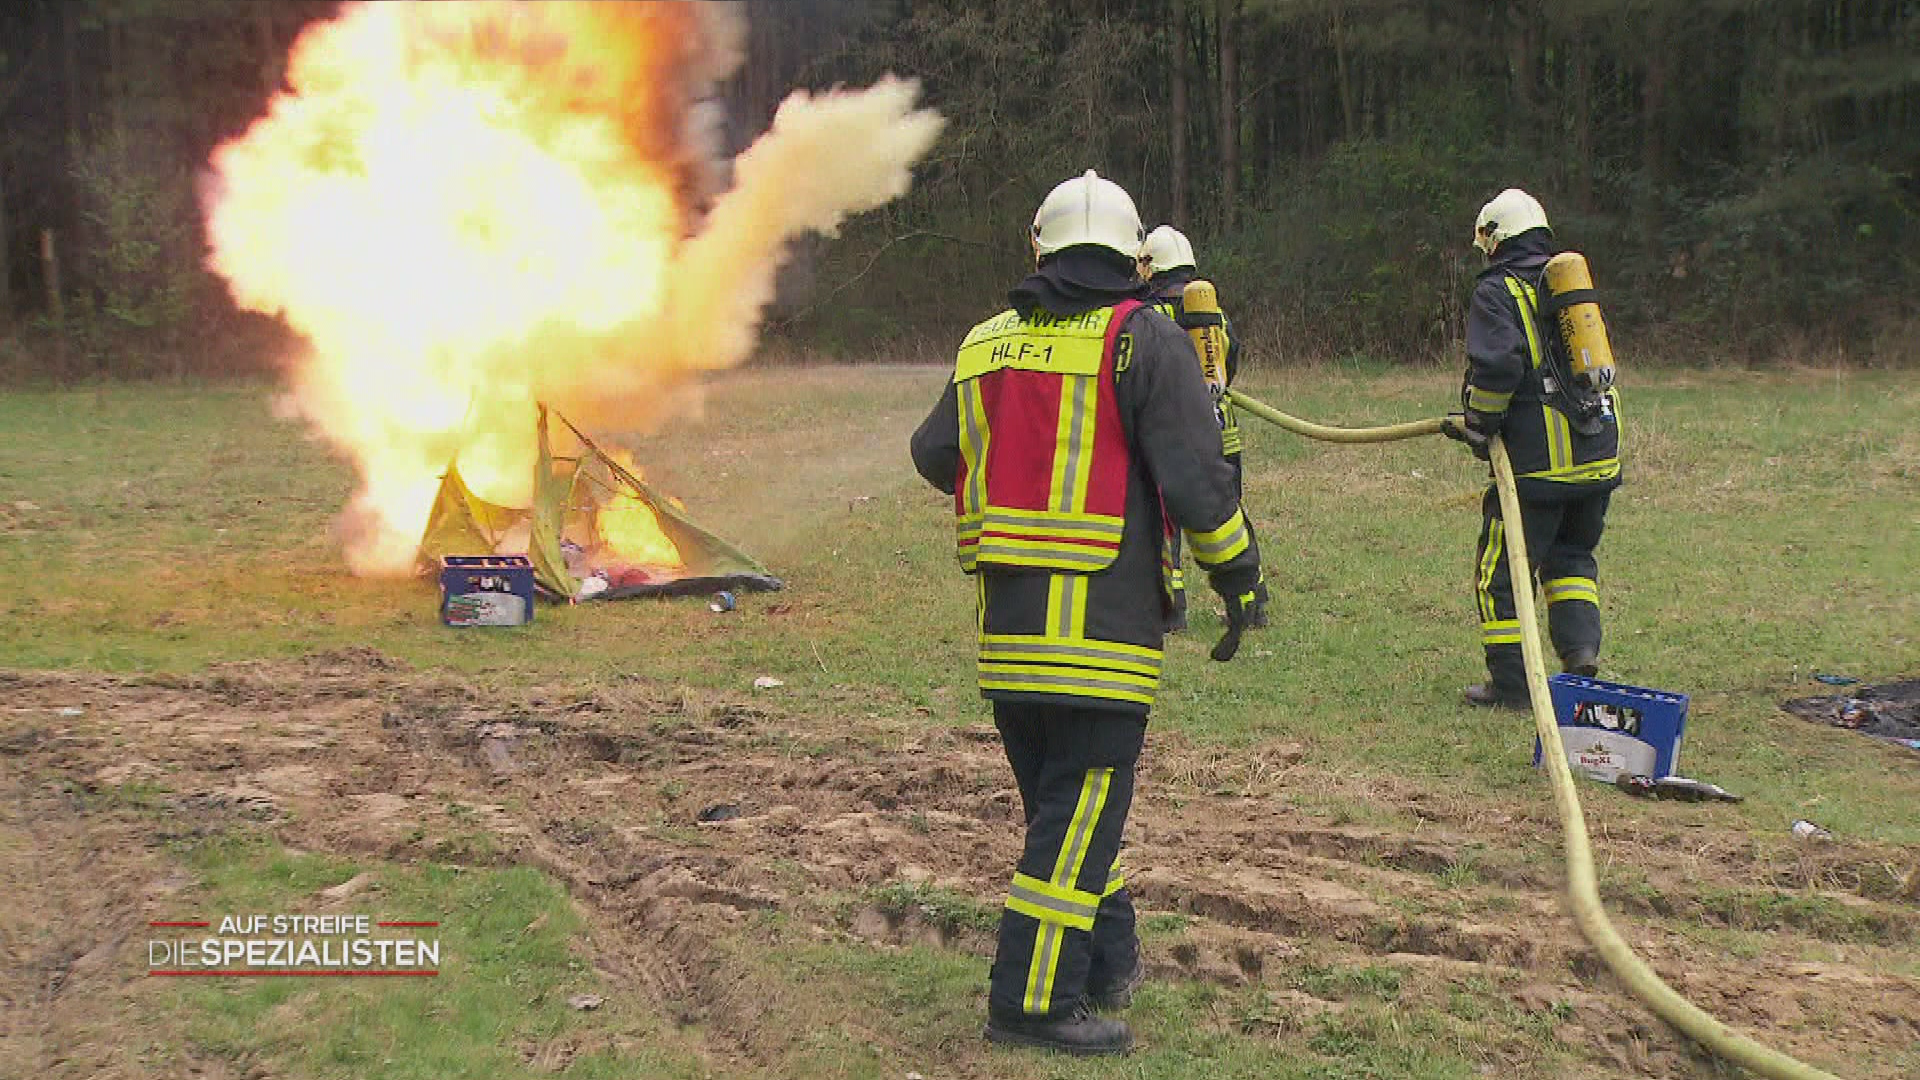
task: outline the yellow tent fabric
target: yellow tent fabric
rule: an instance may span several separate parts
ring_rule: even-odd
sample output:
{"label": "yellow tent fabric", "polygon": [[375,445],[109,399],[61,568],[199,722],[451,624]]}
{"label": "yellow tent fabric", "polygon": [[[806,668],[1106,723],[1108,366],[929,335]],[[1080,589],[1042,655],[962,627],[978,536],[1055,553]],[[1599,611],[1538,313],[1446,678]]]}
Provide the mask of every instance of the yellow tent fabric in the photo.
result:
{"label": "yellow tent fabric", "polygon": [[[534,567],[536,584],[545,595],[565,599],[694,594],[726,589],[779,590],[783,583],[753,558],[692,520],[682,509],[615,461],[569,422],[555,414],[581,445],[578,456],[563,457],[552,454],[547,409],[541,406],[538,426],[539,452],[531,507],[505,507],[477,497],[460,477],[457,460],[449,464],[420,543],[422,569],[437,569],[441,558],[450,555],[527,554]],[[655,515],[662,531],[679,550],[684,566],[614,580],[601,591],[583,591],[582,584],[593,571],[593,519],[600,507],[617,498],[640,499]]]}

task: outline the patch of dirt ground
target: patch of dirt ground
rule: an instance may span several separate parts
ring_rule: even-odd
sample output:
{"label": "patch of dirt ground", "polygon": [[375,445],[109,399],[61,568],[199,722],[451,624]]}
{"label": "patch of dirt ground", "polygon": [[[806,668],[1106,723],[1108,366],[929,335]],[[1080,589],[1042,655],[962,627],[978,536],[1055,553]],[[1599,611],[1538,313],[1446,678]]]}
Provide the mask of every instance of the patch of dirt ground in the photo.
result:
{"label": "patch of dirt ground", "polygon": [[[128,1026],[147,990],[138,950],[149,920],[179,918],[195,882],[167,852],[168,843],[256,827],[294,848],[377,859],[537,865],[563,881],[588,917],[593,960],[619,989],[700,1030],[716,1064],[777,1071],[787,1040],[724,941],[769,909],[825,937],[932,943],[987,956],[992,944],[979,925],[873,899],[882,888],[908,882],[997,904],[1018,844],[1018,800],[991,727],[933,727],[911,713],[835,726],[784,715],[763,701],[705,697],[646,682],[500,692],[414,671],[373,651],[345,651],[294,662],[228,665],[188,678],[0,672],[0,1076],[153,1076]],[[1550,805],[1499,806],[1461,792],[1328,776],[1303,766],[1300,748],[1279,743],[1226,754],[1153,733],[1123,860],[1144,917],[1180,913],[1184,928],[1148,938],[1151,976],[1270,988],[1268,1011],[1227,1019],[1242,1032],[1290,1031],[1347,1005],[1339,979],[1299,980],[1298,971],[1397,971],[1400,1001],[1445,1003],[1458,988],[1504,996],[1517,1014],[1541,1018],[1587,1076],[1700,1077],[1726,1075],[1632,1000],[1583,944],[1560,902],[1558,836]],[[1919,911],[1912,852],[1841,843],[1771,854],[1735,831],[1685,822],[1617,839],[1596,828],[1597,856],[1630,874],[1606,873],[1609,905],[1625,938],[1677,989],[1735,1027],[1787,1052],[1849,1063],[1854,1078],[1901,1076],[1920,1038]],[[1346,785],[1417,823],[1411,830],[1336,824],[1291,805]],[[1491,1046],[1483,1073],[1521,1076],[1534,1049]],[[1730,950],[1718,930],[1756,932],[1767,947]],[[229,1061],[205,1060],[199,1075],[241,1075]]]}

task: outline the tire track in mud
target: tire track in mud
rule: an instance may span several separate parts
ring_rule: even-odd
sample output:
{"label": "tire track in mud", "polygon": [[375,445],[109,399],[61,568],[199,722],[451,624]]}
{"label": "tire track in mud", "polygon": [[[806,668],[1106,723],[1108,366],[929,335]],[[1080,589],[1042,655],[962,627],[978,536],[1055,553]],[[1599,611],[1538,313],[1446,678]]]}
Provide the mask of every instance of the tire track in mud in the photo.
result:
{"label": "tire track in mud", "polygon": [[[933,728],[907,723],[827,731],[754,703],[704,698],[642,682],[497,694],[414,672],[373,652],[346,651],[284,664],[238,664],[185,680],[0,673],[0,689],[44,714],[0,737],[0,768],[100,794],[142,784],[164,787],[175,830],[268,827],[287,844],[384,859],[535,864],[563,882],[588,911],[590,947],[602,972],[682,1024],[698,1024],[715,1059],[776,1071],[794,1037],[755,987],[748,927],[773,910],[820,935],[890,944],[927,940],[984,955],[991,943],[861,899],[900,881],[944,888],[994,906],[1017,848],[1019,809],[991,728]],[[1218,755],[1153,734],[1124,861],[1144,913],[1180,911],[1195,921],[1148,961],[1152,974],[1241,986],[1272,983],[1302,961],[1391,965],[1443,987],[1479,977],[1539,1000],[1581,1003],[1565,1034],[1596,1060],[1665,1075],[1693,1075],[1685,1049],[1601,973],[1559,905],[1558,866],[1510,849],[1552,850],[1558,842],[1537,808],[1504,812],[1490,829],[1487,808],[1396,790],[1418,809],[1419,833],[1325,824],[1274,796],[1324,785],[1283,747],[1258,764],[1259,797],[1214,793]],[[1811,863],[1772,857],[1734,836],[1718,840],[1717,862],[1702,869],[1696,832],[1686,846],[1642,838],[1631,854],[1664,888],[1608,900],[1629,938],[1702,1005],[1791,1049],[1910,1045],[1920,1027],[1920,987],[1890,974],[1886,944],[1911,944],[1920,917],[1884,871],[1886,853],[1835,847]],[[1858,882],[1844,897],[1861,918],[1828,928],[1859,956],[1814,966],[1792,958],[1721,958],[1671,927],[1676,920],[1713,925],[1706,891],[1758,881]],[[1795,941],[1824,942],[1817,918],[1770,928]],[[86,715],[59,717],[54,703],[86,699]],[[1833,1017],[1864,996],[1875,1006]]]}

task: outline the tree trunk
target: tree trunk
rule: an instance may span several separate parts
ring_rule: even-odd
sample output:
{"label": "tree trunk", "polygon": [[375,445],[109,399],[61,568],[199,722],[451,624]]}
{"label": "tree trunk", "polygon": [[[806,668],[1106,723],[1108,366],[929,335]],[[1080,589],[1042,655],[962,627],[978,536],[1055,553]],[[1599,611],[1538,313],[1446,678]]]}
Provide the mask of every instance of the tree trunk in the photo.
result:
{"label": "tree trunk", "polygon": [[1335,6],[1331,28],[1331,38],[1334,54],[1336,79],[1342,114],[1344,140],[1351,142],[1358,140],[1359,120],[1355,90],[1351,76],[1346,37],[1340,8]]}
{"label": "tree trunk", "polygon": [[1239,111],[1236,99],[1238,91],[1237,70],[1237,44],[1239,0],[1219,0],[1219,62],[1220,66],[1219,157],[1221,176],[1220,222],[1223,231],[1232,229],[1235,221],[1238,193],[1239,151]]}
{"label": "tree trunk", "polygon": [[1171,0],[1172,20],[1172,69],[1170,139],[1171,167],[1171,190],[1173,221],[1182,229],[1191,228],[1189,201],[1188,127],[1189,123],[1189,32],[1186,0]]}
{"label": "tree trunk", "polygon": [[0,156],[0,327],[11,323],[13,313],[9,252],[10,227],[6,209],[4,156]]}
{"label": "tree trunk", "polygon": [[1537,116],[1535,88],[1536,70],[1536,47],[1534,37],[1534,23],[1525,0],[1517,0],[1508,9],[1508,62],[1514,113],[1518,122],[1506,125],[1505,129],[1510,145],[1516,138],[1522,141],[1512,149],[1524,150],[1531,148],[1524,136],[1531,128]]}
{"label": "tree trunk", "polygon": [[1573,129],[1571,142],[1572,172],[1571,192],[1574,204],[1583,214],[1593,209],[1592,140],[1592,98],[1594,91],[1591,76],[1591,50],[1587,44],[1577,39],[1569,42],[1568,46],[1572,52],[1573,83],[1571,88]]}
{"label": "tree trunk", "polygon": [[1651,254],[1659,245],[1659,207],[1663,170],[1666,157],[1664,111],[1668,85],[1670,59],[1662,28],[1654,27],[1646,39],[1649,48],[1641,91],[1641,159],[1639,194],[1635,208],[1635,225],[1643,247]]}

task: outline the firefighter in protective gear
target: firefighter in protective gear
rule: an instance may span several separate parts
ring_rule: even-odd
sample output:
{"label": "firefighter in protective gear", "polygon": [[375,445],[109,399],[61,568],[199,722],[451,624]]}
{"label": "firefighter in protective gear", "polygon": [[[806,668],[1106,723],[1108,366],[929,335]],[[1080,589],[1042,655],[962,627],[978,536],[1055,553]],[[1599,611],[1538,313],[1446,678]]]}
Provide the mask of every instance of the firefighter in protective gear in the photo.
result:
{"label": "firefighter in protective gear", "polygon": [[1092,1054],[1126,1052],[1132,1039],[1126,1023],[1100,1013],[1126,1005],[1143,971],[1132,905],[1116,860],[1162,662],[1163,598],[1160,559],[1163,513],[1186,532],[1196,559],[1227,603],[1230,625],[1242,627],[1259,575],[1259,554],[1239,506],[1211,415],[1212,403],[1187,335],[1142,300],[1136,261],[1143,236],[1132,200],[1121,187],[1090,172],[1056,186],[1035,215],[1032,232],[1037,270],[1010,290],[1010,309],[977,325],[962,342],[951,381],[910,442],[915,468],[931,485],[955,498],[958,562],[978,583],[978,687],[990,702],[1026,815],[1025,843],[1004,906],[991,974],[987,1036],[997,1042]]}
{"label": "firefighter in protective gear", "polygon": [[[1149,231],[1140,258],[1148,278],[1149,302],[1184,328],[1189,327],[1183,301],[1184,288],[1198,276],[1196,255],[1188,236],[1168,224]],[[1220,332],[1226,343],[1224,355],[1224,381],[1215,390],[1214,416],[1220,430],[1222,451],[1233,470],[1236,498],[1243,499],[1242,436],[1232,404],[1218,393],[1232,384],[1239,362],[1239,342],[1232,336],[1230,321],[1220,315]],[[1187,601],[1180,531],[1169,528],[1165,569],[1173,610],[1168,627],[1169,632],[1185,629]],[[1249,627],[1267,626],[1266,606],[1267,592],[1264,583],[1256,590],[1256,601],[1249,615]]]}
{"label": "firefighter in protective gear", "polygon": [[[1462,391],[1463,424],[1447,432],[1468,442],[1482,459],[1493,433],[1503,436],[1516,477],[1525,543],[1545,596],[1552,643],[1566,672],[1596,675],[1602,638],[1595,550],[1601,538],[1611,494],[1621,482],[1617,391],[1581,389],[1569,376],[1558,329],[1542,309],[1549,297],[1542,275],[1556,248],[1545,212],[1537,200],[1520,189],[1506,189],[1483,207],[1476,222],[1474,242],[1489,261],[1476,280],[1466,327],[1468,366]],[[1506,532],[1515,523],[1503,521],[1497,491],[1490,484],[1484,496],[1475,583],[1488,681],[1465,691],[1469,704],[1524,709],[1530,701],[1513,590],[1505,554]]]}

